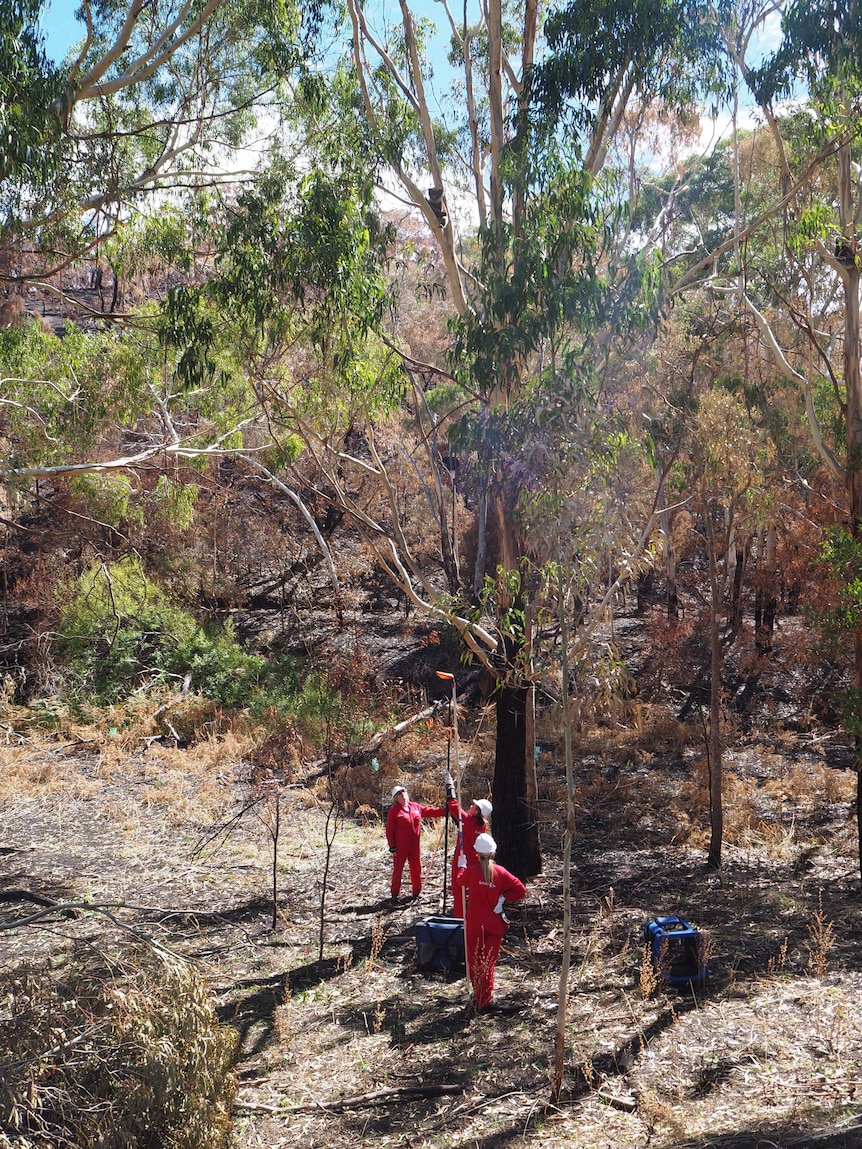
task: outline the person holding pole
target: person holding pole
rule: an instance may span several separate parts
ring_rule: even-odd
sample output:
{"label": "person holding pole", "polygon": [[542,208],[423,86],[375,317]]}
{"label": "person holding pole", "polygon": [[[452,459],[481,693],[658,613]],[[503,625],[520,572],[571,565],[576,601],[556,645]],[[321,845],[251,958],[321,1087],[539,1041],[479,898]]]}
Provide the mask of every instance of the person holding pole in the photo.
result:
{"label": "person holding pole", "polygon": [[[452,816],[457,818],[458,832],[457,846],[455,850],[455,858],[464,853],[463,844],[463,813],[461,803],[461,777],[458,732],[457,709],[457,697],[455,677],[452,673],[438,670],[436,674],[438,678],[451,683],[450,717],[454,739],[456,778],[455,812]],[[453,899],[455,904],[454,913],[457,917],[464,917],[464,891],[460,891],[460,914],[459,910],[459,898],[455,894],[455,886],[453,881]],[[451,777],[447,769],[447,807],[450,806],[450,797],[452,790],[450,783]],[[469,974],[469,954],[466,958]]]}
{"label": "person holding pole", "polygon": [[478,861],[468,867],[466,855],[459,855],[455,887],[466,895],[465,930],[465,947],[468,971],[473,989],[476,1012],[488,1012],[495,1008],[493,995],[495,967],[503,937],[510,925],[503,909],[507,901],[518,901],[526,895],[526,887],[519,879],[494,861],[496,843],[489,833],[478,835],[475,844]]}
{"label": "person holding pole", "polygon": [[392,898],[397,899],[400,893],[404,863],[408,862],[413,898],[418,897],[422,890],[422,871],[420,849],[421,824],[424,818],[438,818],[447,816],[444,807],[429,806],[411,800],[405,787],[397,784],[392,791],[393,802],[387,815],[386,836],[390,852],[393,856],[393,866],[390,889]]}
{"label": "person holding pole", "polygon": [[[467,810],[462,810],[457,800],[451,775],[447,774],[446,779],[448,813],[456,825],[460,825],[462,838],[460,852],[465,855],[468,867],[477,862],[478,858],[475,848],[475,842],[479,836],[490,832],[489,820],[493,809],[491,801],[484,799],[474,799]],[[455,889],[455,880],[457,876],[459,849],[453,853],[451,878],[453,892]],[[455,897],[453,913],[455,917],[464,917],[462,899]]]}

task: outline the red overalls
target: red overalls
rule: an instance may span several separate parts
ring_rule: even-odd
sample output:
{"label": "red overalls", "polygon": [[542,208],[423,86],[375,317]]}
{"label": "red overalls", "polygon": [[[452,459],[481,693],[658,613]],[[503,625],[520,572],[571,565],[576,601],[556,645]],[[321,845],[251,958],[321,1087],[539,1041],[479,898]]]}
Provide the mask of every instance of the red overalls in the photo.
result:
{"label": "red overalls", "polygon": [[[463,852],[469,866],[478,861],[478,856],[475,850],[475,841],[480,834],[488,831],[487,823],[478,815],[471,815],[466,811],[462,811]],[[454,894],[456,888],[456,879],[458,871],[458,859],[460,848],[456,840],[452,858],[451,886]],[[459,890],[454,897],[453,917],[464,917],[463,910],[462,895]],[[457,799],[450,799],[447,803],[448,811],[457,826],[459,810]]]}
{"label": "red overalls", "polygon": [[496,863],[492,863],[493,880],[490,884],[484,880],[482,865],[478,862],[458,871],[454,884],[458,891],[464,889],[467,893],[467,908],[465,920],[465,944],[469,962],[469,969],[477,1010],[490,1005],[493,999],[495,965],[503,937],[509,926],[501,913],[494,912],[501,894],[507,901],[518,901],[526,895],[526,887],[520,880]]}
{"label": "red overalls", "polygon": [[442,807],[427,806],[410,800],[403,806],[396,800],[388,812],[386,826],[386,835],[390,850],[395,849],[391,882],[391,893],[394,897],[400,892],[402,875],[405,861],[409,864],[412,891],[415,896],[421,893],[422,887],[420,848],[421,823],[423,818],[438,818],[444,816],[445,812]]}

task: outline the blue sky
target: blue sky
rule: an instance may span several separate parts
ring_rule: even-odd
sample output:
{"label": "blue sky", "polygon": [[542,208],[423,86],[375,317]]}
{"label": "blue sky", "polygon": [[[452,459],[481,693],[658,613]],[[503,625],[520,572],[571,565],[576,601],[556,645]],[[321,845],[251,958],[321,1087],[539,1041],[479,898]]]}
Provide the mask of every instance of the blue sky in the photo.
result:
{"label": "blue sky", "polygon": [[[71,45],[83,39],[86,30],[85,25],[76,20],[75,15],[82,0],[47,0],[42,18],[42,25],[45,31],[45,45],[48,56],[58,63],[62,62]],[[435,97],[440,98],[451,77],[451,72],[445,59],[445,53],[448,42],[448,27],[443,6],[438,0],[415,0],[411,6],[414,12],[429,18],[442,30],[433,38],[432,54],[435,61],[435,79],[431,96],[432,105]],[[366,12],[391,10],[396,18],[400,19],[399,7],[390,0],[377,0],[366,4]]]}
{"label": "blue sky", "polygon": [[[47,0],[43,21],[46,34],[46,47],[50,56],[58,61],[62,60],[71,44],[82,38],[86,28],[76,20],[75,15],[81,0]],[[443,7],[438,0],[415,0],[412,6],[415,12],[428,17],[438,25],[439,32],[434,41],[434,53],[437,58],[442,80],[446,78],[448,68],[443,58],[448,38],[448,28]],[[766,28],[757,38],[762,50],[773,47],[779,36],[779,15],[773,15]],[[377,0],[377,4],[366,4],[366,11],[372,14],[375,10],[386,11],[388,0]]]}
{"label": "blue sky", "polygon": [[46,35],[46,48],[48,55],[58,62],[63,59],[69,47],[85,35],[85,27],[75,19],[75,13],[79,6],[80,0],[48,0],[42,19]]}
{"label": "blue sky", "polygon": [[[49,55],[58,62],[62,61],[71,45],[84,37],[85,27],[75,19],[75,15],[81,0],[46,0],[43,24],[46,35],[46,49]],[[439,0],[415,0],[411,6],[415,13],[428,17],[438,26],[438,32],[432,42],[432,58],[435,62],[437,74],[433,86],[435,96],[440,99],[451,77],[451,72],[445,60],[445,52],[448,41],[448,27],[443,6]],[[757,38],[757,45],[761,53],[773,49],[780,37],[780,17],[774,13]],[[401,15],[391,0],[366,0],[366,12],[373,17],[392,9],[396,18]]]}

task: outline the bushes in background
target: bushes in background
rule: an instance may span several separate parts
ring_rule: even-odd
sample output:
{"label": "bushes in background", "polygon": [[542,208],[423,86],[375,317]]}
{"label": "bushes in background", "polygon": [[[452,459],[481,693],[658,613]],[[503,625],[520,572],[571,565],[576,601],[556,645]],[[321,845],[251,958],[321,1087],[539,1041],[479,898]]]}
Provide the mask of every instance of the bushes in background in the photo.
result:
{"label": "bushes in background", "polygon": [[260,712],[271,706],[288,705],[297,684],[291,667],[246,651],[237,641],[230,623],[209,629],[202,627],[193,616],[173,603],[165,592],[146,575],[138,558],[130,556],[110,565],[102,563],[93,565],[77,580],[62,615],[58,653],[71,673],[73,692],[96,703],[118,702],[139,689],[169,682],[193,690],[228,707],[245,707]]}

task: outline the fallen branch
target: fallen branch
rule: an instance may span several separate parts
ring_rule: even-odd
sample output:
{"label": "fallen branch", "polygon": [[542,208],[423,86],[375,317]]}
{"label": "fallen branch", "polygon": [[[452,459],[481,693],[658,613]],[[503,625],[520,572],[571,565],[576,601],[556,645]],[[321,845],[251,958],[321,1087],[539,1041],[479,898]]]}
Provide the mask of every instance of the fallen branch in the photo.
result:
{"label": "fallen branch", "polygon": [[0,890],[0,902],[19,902],[28,901],[40,905],[48,907],[55,907],[59,904],[44,896],[25,889],[14,888]]}
{"label": "fallen branch", "polygon": [[432,717],[448,705],[448,699],[441,699],[419,712],[389,728],[373,735],[369,742],[355,749],[343,751],[328,758],[318,759],[307,763],[309,770],[317,772],[307,775],[303,784],[307,785],[322,774],[327,765],[333,759],[354,760],[359,756],[367,756],[372,754],[385,742],[396,739],[405,731],[417,723]]}
{"label": "fallen branch", "polygon": [[348,1109],[373,1107],[380,1104],[384,1105],[439,1096],[462,1094],[463,1085],[432,1085],[394,1088],[379,1090],[369,1094],[352,1096],[333,1102],[291,1107],[286,1104],[272,1105],[261,1103],[237,1101],[233,1107],[238,1112],[282,1114],[311,1113],[323,1110],[327,1112],[336,1112]]}
{"label": "fallen branch", "polygon": [[428,707],[414,715],[400,722],[389,729],[376,733],[367,744],[359,748],[359,753],[364,754],[374,753],[384,742],[396,739],[406,730],[417,723],[433,716],[445,706],[448,706],[448,699],[442,699],[433,703]]}
{"label": "fallen branch", "polygon": [[626,1112],[635,1112],[638,1106],[637,1097],[632,1094],[622,1094],[606,1088],[600,1088],[596,1094],[598,1099],[608,1105]]}
{"label": "fallen branch", "polygon": [[[44,904],[44,908],[17,919],[0,920],[0,932],[19,929],[29,926],[55,914],[65,918],[77,918],[82,914],[92,913],[104,916],[118,928],[127,932],[156,951],[174,956],[181,956],[138,929],[119,920],[113,911],[117,909],[129,908],[126,902],[91,903],[87,902],[52,902],[37,895],[33,900],[40,904]],[[15,893],[27,891],[10,891]]]}

